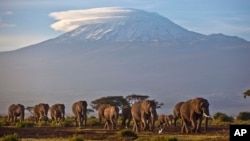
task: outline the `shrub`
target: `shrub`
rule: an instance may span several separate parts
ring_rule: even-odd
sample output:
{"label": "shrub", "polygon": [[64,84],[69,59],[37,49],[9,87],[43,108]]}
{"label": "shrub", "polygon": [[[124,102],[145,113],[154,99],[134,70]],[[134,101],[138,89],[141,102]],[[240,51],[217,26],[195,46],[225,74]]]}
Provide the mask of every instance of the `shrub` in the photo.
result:
{"label": "shrub", "polygon": [[72,137],[70,137],[69,141],[84,141],[83,136],[74,134]]}
{"label": "shrub", "polygon": [[122,130],[118,132],[117,133],[118,136],[124,137],[128,137],[137,138],[138,137],[136,133],[130,130],[126,129]]}
{"label": "shrub", "polygon": [[234,118],[233,120],[233,117],[230,117],[224,113],[218,112],[214,114],[214,119],[220,122],[233,122]]}
{"label": "shrub", "polygon": [[2,141],[21,141],[21,138],[17,135],[19,134],[15,133],[13,134],[5,135],[2,139]]}
{"label": "shrub", "polygon": [[7,121],[7,117],[0,117],[0,126],[9,126],[11,124]]}
{"label": "shrub", "polygon": [[91,116],[93,117],[89,117],[87,120],[87,125],[93,126],[100,125],[99,122],[99,120],[95,117]]}
{"label": "shrub", "polygon": [[47,126],[49,124],[45,121],[38,121],[37,125],[40,127],[43,126]]}
{"label": "shrub", "polygon": [[238,120],[242,120],[245,121],[246,120],[250,120],[250,112],[241,112],[237,115],[236,119]]}

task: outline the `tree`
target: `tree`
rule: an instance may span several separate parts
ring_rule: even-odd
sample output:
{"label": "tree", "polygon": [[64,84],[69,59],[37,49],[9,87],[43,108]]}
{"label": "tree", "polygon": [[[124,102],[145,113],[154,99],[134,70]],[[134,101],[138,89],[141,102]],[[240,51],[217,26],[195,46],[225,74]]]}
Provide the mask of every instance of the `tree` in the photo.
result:
{"label": "tree", "polygon": [[218,112],[216,113],[215,113],[213,117],[214,117],[214,119],[219,121],[222,122],[232,122],[233,121],[233,117],[231,117],[224,113]]}
{"label": "tree", "polygon": [[245,98],[247,97],[245,96],[250,96],[250,89],[248,90],[244,92],[243,91],[244,97]]}
{"label": "tree", "polygon": [[[131,95],[126,96],[126,99],[130,105],[134,104],[136,102],[148,99],[150,97],[146,95],[144,95],[133,94]],[[159,102],[155,100],[153,100],[156,104],[156,108],[162,108],[160,107],[164,105],[164,104]]]}
{"label": "tree", "polygon": [[105,104],[109,104],[115,106],[121,107],[122,106],[129,105],[128,101],[122,96],[109,96],[105,97],[102,97],[91,102],[91,104],[92,108],[96,110],[98,109],[100,105]]}
{"label": "tree", "polygon": [[132,105],[133,103],[144,100],[150,97],[146,95],[144,95],[133,94],[131,95],[126,96],[126,99],[128,102],[129,103]]}
{"label": "tree", "polygon": [[239,120],[250,120],[250,112],[241,112],[237,115],[236,119]]}

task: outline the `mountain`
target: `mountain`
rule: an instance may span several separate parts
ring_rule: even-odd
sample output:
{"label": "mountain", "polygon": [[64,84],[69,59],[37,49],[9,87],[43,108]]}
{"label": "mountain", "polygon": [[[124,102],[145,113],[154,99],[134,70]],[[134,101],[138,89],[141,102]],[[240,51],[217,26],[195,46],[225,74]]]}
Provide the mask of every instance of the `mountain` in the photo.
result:
{"label": "mountain", "polygon": [[125,96],[133,93],[149,95],[151,99],[155,99],[165,104],[163,108],[158,111],[160,113],[171,113],[175,103],[199,96],[209,99],[212,114],[219,111],[233,115],[235,115],[240,111],[246,111],[249,107],[247,102],[241,93],[250,88],[250,68],[249,64],[250,56],[250,42],[237,37],[220,34],[205,35],[188,30],[157,14],[135,9],[121,8],[101,8],[92,10],[98,11],[109,10],[109,12],[86,21],[79,27],[52,39],[48,40],[14,51],[0,53],[0,91],[1,95],[0,104],[3,110],[0,113],[5,112],[9,104],[14,103],[22,103],[26,106],[31,106],[41,102],[52,104],[61,102],[66,104],[66,113],[71,114],[70,108],[72,103],[80,99],[84,99],[88,101],[89,105],[92,100],[105,96],[112,95],[121,95]]}

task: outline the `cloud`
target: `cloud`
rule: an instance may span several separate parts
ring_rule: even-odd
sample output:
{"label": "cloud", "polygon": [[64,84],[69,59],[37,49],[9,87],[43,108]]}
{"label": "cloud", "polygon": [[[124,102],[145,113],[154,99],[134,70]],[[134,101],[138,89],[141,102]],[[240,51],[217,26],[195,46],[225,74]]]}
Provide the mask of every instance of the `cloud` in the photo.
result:
{"label": "cloud", "polygon": [[16,25],[15,24],[5,23],[1,18],[0,16],[0,28],[7,28],[12,27],[16,27]]}
{"label": "cloud", "polygon": [[[1,16],[0,19],[0,28],[7,28],[12,27],[16,27],[16,25],[14,24],[7,23],[4,21],[3,20]],[[13,14],[14,13],[10,11],[6,11],[6,12],[0,14],[4,17],[7,16],[8,16]]]}
{"label": "cloud", "polygon": [[114,7],[111,7],[107,8],[98,8],[83,10],[74,10],[58,12],[53,12],[48,15],[52,17],[57,20],[59,20],[50,26],[50,27],[57,31],[61,31],[66,32],[77,28],[90,22],[94,22],[99,23],[97,22],[102,22],[105,20],[119,18],[123,17],[126,13],[132,12],[132,10],[130,9]]}
{"label": "cloud", "polygon": [[7,11],[3,14],[8,15],[12,15],[14,13],[11,11]]}

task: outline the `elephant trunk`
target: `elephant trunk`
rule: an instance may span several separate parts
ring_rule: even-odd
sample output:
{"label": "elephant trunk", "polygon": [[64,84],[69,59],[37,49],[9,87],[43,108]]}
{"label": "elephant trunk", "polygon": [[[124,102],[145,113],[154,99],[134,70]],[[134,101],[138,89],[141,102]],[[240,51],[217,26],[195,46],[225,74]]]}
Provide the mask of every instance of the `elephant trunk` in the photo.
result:
{"label": "elephant trunk", "polygon": [[154,130],[155,122],[157,113],[156,115],[156,111],[152,111],[154,112],[151,112],[151,130]]}

